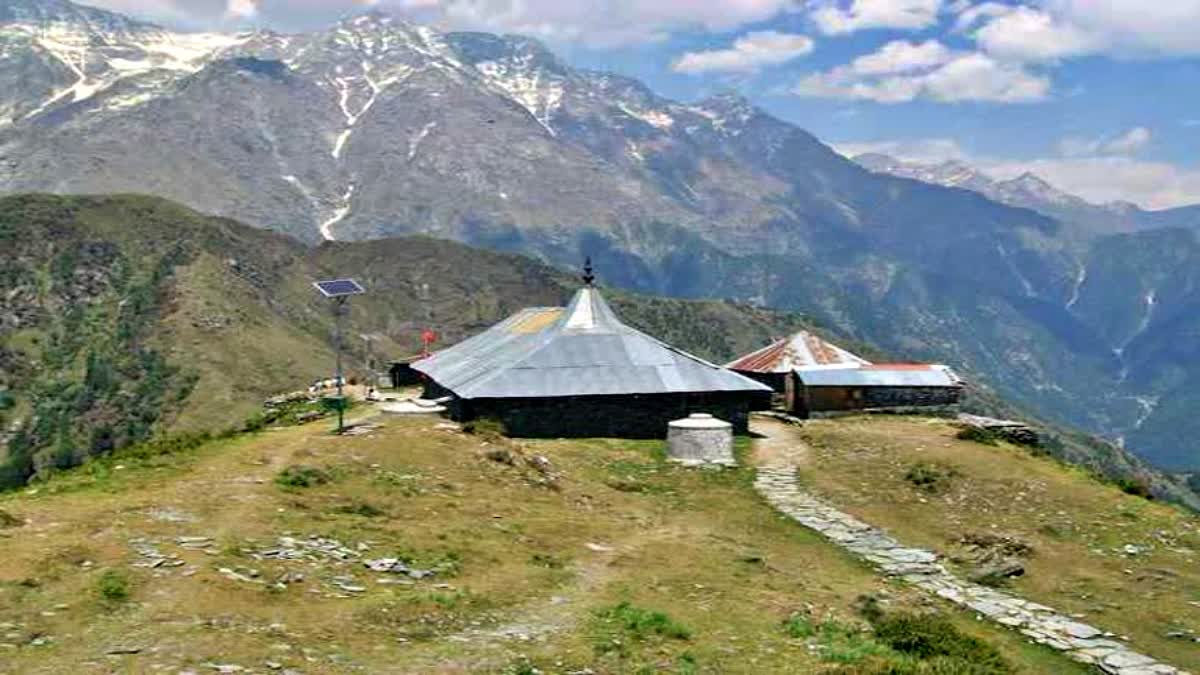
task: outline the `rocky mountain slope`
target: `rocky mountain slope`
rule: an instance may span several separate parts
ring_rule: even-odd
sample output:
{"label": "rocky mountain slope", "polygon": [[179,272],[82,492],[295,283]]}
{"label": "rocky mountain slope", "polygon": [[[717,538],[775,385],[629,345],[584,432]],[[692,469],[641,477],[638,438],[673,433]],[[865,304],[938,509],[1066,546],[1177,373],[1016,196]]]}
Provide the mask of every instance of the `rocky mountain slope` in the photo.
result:
{"label": "rocky mountain slope", "polygon": [[[1096,287],[1085,284],[1092,244],[1071,224],[971,192],[868,171],[834,152],[804,131],[729,95],[686,104],[664,99],[626,77],[571,68],[534,40],[511,36],[438,32],[373,12],[309,34],[185,35],[58,1],[22,0],[0,29],[5,46],[0,75],[14,85],[6,89],[8,121],[0,130],[0,192],[135,193],[162,195],[201,210],[293,235],[309,244],[420,233],[534,256],[565,266],[590,253],[613,285],[664,295],[731,298],[805,312],[843,333],[897,353],[948,361],[1044,416],[1128,440],[1144,456],[1183,470],[1200,463],[1194,446],[1178,447],[1166,439],[1195,437],[1200,428],[1158,429],[1117,352],[1123,345],[1074,309]],[[1159,304],[1146,336],[1185,306]],[[1157,380],[1150,395],[1170,398]]]}

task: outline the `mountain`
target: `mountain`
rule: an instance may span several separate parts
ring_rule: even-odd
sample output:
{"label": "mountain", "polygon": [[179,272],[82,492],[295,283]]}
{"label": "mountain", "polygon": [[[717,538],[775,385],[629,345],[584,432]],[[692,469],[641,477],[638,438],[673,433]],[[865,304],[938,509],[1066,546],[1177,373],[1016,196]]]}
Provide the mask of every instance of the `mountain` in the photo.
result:
{"label": "mountain", "polygon": [[873,172],[907,178],[941,186],[962,188],[980,193],[995,201],[1012,206],[1030,209],[1059,220],[1080,226],[1091,234],[1107,234],[1172,227],[1200,228],[1200,205],[1161,210],[1146,210],[1132,203],[1119,201],[1102,204],[1095,204],[1061,190],[1032,173],[1027,172],[1013,179],[999,180],[961,161],[951,160],[935,163],[905,161],[880,153],[865,153],[854,157],[853,161]]}
{"label": "mountain", "polygon": [[[6,51],[0,65],[10,122],[0,128],[0,192],[148,193],[317,244],[327,239],[354,241],[420,234],[531,256],[566,267],[591,254],[610,284],[640,292],[689,298],[727,298],[806,313],[840,333],[903,356],[950,362],[981,384],[1047,418],[1120,439],[1149,459],[1183,470],[1200,466],[1194,447],[1170,445],[1192,433],[1191,424],[1162,434],[1141,399],[1166,395],[1164,379],[1137,386],[1101,317],[1076,311],[1094,255],[1113,255],[1074,223],[998,202],[979,193],[870,171],[842,157],[810,134],[729,94],[685,104],[662,98],[632,79],[571,67],[533,39],[477,33],[444,33],[372,12],[313,33],[183,34],[64,2],[25,1],[0,28]],[[1189,372],[1170,349],[1161,358]],[[1031,180],[1011,188],[1046,192]],[[1186,223],[1186,209],[1171,218]]]}

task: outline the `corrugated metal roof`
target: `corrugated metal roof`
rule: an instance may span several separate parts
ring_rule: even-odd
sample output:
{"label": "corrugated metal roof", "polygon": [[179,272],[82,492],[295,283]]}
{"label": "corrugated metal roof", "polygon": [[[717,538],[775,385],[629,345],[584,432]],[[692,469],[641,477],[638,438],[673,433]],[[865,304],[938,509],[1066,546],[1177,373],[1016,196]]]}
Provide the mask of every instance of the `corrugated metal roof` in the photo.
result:
{"label": "corrugated metal roof", "polygon": [[857,367],[837,368],[797,369],[797,374],[804,386],[848,386],[939,387],[958,387],[963,383],[949,367],[942,365],[904,364],[887,364]]}
{"label": "corrugated metal roof", "polygon": [[480,334],[411,365],[462,398],[522,398],[594,395],[749,391],[766,392],[770,388],[674,348],[621,323],[596,288],[581,288],[567,308],[527,308]]}
{"label": "corrugated metal roof", "polygon": [[740,371],[764,373],[787,373],[797,368],[819,366],[840,367],[869,364],[868,361],[807,331],[802,331],[742,357],[730,363],[726,367]]}

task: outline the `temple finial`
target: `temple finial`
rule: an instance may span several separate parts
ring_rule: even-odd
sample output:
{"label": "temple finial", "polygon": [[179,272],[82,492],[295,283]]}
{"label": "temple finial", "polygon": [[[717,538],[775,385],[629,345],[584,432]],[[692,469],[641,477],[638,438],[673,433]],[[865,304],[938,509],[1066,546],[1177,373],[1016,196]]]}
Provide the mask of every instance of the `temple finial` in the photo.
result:
{"label": "temple finial", "polygon": [[588,287],[594,286],[595,278],[590,255],[585,258],[585,264],[583,269],[584,273],[581,278],[584,284]]}

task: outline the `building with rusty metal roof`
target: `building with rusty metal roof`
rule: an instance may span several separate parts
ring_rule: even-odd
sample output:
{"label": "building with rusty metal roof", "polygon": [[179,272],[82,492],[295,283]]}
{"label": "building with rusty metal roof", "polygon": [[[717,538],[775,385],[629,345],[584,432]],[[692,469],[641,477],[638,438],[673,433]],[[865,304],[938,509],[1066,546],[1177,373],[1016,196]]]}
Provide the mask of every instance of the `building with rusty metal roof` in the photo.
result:
{"label": "building with rusty metal roof", "polygon": [[943,365],[907,363],[875,364],[810,332],[802,331],[730,362],[726,367],[765,384],[782,394],[786,409],[803,418],[815,413],[862,410],[952,406],[960,400],[963,383],[949,367]]}
{"label": "building with rusty metal roof", "polygon": [[670,346],[622,323],[601,295],[589,282],[565,308],[532,308],[523,310],[482,333],[411,364],[429,380],[429,396],[447,396],[453,417],[462,420],[491,416],[503,422],[510,433],[527,436],[582,436],[657,437],[665,435],[668,421],[703,411],[732,422],[740,431],[747,428],[749,410],[769,407],[771,390],[765,385]]}
{"label": "building with rusty metal roof", "polygon": [[841,369],[871,364],[867,360],[817,336],[809,331],[801,331],[726,364],[727,368],[768,385],[776,391],[783,391],[786,379],[795,369]]}

